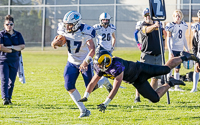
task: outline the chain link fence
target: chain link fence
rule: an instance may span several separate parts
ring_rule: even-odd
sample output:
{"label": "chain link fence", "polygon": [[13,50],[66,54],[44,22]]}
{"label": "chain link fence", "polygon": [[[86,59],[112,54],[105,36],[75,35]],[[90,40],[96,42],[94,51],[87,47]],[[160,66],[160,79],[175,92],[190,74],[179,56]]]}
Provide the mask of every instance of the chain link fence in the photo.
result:
{"label": "chain link fence", "polygon": [[[135,26],[137,22],[143,20],[142,13],[143,9],[149,7],[148,0],[133,1],[129,0],[103,0],[99,1],[89,0],[0,0],[0,19],[2,20],[0,23],[0,29],[3,29],[3,21],[5,15],[10,14],[14,17],[15,23],[15,30],[20,31],[24,38],[26,43],[26,47],[41,47],[42,51],[46,47],[50,47],[50,43],[57,34],[57,24],[62,21],[63,16],[69,11],[74,10],[80,12],[82,16],[82,22],[86,23],[92,26],[95,24],[99,23],[99,15],[103,12],[109,13],[112,17],[111,22],[115,25],[117,29],[115,33],[117,41],[116,43],[116,47],[137,47],[134,37]],[[165,0],[166,7],[167,19],[163,24],[173,21],[172,14],[175,9],[182,9],[184,16],[184,20],[189,26],[189,30],[187,30],[186,36],[190,49],[191,47],[191,40],[193,35],[190,28],[191,24],[197,21],[197,17],[196,13],[200,7],[200,1],[196,0]]]}

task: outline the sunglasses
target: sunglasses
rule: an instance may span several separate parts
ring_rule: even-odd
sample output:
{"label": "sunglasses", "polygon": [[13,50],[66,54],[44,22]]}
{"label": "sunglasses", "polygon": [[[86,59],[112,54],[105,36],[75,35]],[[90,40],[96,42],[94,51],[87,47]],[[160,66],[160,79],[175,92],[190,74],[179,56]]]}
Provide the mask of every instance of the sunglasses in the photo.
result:
{"label": "sunglasses", "polygon": [[10,24],[6,24],[6,26],[10,26],[8,25],[12,26],[15,24],[12,23],[8,23]]}
{"label": "sunglasses", "polygon": [[144,15],[145,17],[150,16],[149,14],[146,14]]}

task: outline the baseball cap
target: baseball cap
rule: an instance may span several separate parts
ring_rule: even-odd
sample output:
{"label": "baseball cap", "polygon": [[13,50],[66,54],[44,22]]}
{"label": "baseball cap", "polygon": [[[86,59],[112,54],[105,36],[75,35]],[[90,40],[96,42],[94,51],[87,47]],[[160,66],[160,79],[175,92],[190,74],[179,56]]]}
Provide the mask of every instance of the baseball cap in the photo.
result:
{"label": "baseball cap", "polygon": [[149,8],[145,8],[143,11],[143,16],[148,13],[149,13]]}

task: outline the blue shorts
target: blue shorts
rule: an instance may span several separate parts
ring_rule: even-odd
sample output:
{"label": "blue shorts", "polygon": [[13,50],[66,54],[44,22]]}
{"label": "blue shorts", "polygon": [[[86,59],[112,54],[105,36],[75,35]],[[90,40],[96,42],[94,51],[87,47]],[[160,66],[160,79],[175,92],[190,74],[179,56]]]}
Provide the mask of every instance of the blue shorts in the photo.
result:
{"label": "blue shorts", "polygon": [[[64,75],[65,84],[66,85],[64,85],[67,91],[72,90],[70,89],[74,89],[76,88],[75,85],[77,79],[79,75],[79,66],[81,65],[76,65],[69,62],[68,61],[65,67],[63,77]],[[93,72],[92,64],[90,63],[88,66],[88,70],[82,74],[85,84],[85,86],[86,88],[92,78],[94,73]]]}
{"label": "blue shorts", "polygon": [[[179,57],[181,52],[182,51],[173,51],[172,49],[172,52],[174,56],[175,57]],[[180,69],[181,68],[181,64],[177,66],[176,65],[175,69]]]}

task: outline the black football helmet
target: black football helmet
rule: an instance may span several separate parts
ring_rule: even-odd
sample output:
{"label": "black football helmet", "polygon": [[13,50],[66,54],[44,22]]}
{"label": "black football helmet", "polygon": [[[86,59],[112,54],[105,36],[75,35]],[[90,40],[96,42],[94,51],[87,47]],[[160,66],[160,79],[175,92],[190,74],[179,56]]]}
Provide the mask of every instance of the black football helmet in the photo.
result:
{"label": "black football helmet", "polygon": [[112,55],[109,51],[105,50],[99,50],[101,51],[97,52],[94,58],[94,63],[98,65],[101,71],[103,71],[107,70],[110,65],[111,65],[112,61]]}

